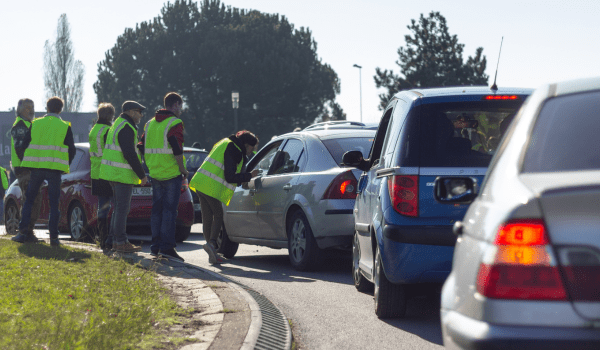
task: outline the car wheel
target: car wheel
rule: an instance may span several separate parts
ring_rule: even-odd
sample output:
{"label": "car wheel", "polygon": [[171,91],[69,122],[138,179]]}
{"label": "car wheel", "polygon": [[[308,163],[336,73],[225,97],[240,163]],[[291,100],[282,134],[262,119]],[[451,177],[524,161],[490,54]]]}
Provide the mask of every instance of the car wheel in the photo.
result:
{"label": "car wheel", "polygon": [[382,260],[379,248],[377,245],[374,270],[374,290],[375,312],[379,319],[398,317],[404,317],[406,310],[406,298],[404,285],[398,284],[394,284],[389,281],[385,275],[382,264]]}
{"label": "car wheel", "polygon": [[11,200],[6,206],[4,216],[6,233],[10,235],[15,235],[17,234],[20,221],[20,216],[19,209],[16,204]]}
{"label": "car wheel", "polygon": [[357,232],[355,232],[353,240],[352,253],[353,251],[353,274],[354,284],[357,290],[361,292],[369,292],[373,290],[373,284],[364,277],[360,271],[359,265],[361,256],[360,245]]}
{"label": "car wheel", "polygon": [[188,226],[176,226],[175,239],[177,243],[179,243],[183,242],[188,239],[191,233],[191,226],[187,227]]}
{"label": "car wheel", "polygon": [[87,228],[87,221],[84,209],[79,202],[74,202],[70,207],[68,215],[69,220],[69,224],[70,234],[73,240],[78,241],[86,239],[87,234],[86,230]]}
{"label": "car wheel", "polygon": [[233,258],[238,250],[239,244],[231,241],[228,237],[227,233],[223,225],[221,229],[217,238],[217,253],[221,254],[228,259]]}
{"label": "car wheel", "polygon": [[296,270],[303,271],[314,270],[321,265],[323,258],[323,254],[321,250],[318,246],[314,237],[310,226],[306,217],[302,211],[298,210],[292,216],[287,226],[289,259],[292,265]]}

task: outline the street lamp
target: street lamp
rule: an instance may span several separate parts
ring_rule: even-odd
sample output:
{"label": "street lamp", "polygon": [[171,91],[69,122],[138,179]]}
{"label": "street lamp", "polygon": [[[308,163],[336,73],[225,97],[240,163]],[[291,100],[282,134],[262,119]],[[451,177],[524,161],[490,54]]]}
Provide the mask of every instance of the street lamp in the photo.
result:
{"label": "street lamp", "polygon": [[239,92],[237,91],[232,91],[232,104],[234,112],[234,133],[238,131],[238,116],[237,112],[239,107]]}
{"label": "street lamp", "polygon": [[359,69],[359,87],[360,105],[360,122],[362,122],[362,87],[361,76],[361,72],[362,66],[360,66],[356,64],[354,64],[353,67],[355,67]]}

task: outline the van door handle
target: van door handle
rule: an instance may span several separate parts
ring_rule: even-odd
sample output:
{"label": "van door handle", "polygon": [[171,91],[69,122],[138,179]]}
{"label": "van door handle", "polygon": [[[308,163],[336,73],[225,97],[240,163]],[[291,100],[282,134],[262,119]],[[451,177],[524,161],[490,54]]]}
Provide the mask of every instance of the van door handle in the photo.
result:
{"label": "van door handle", "polygon": [[293,186],[289,183],[283,186],[283,188],[284,190],[289,191],[292,187]]}

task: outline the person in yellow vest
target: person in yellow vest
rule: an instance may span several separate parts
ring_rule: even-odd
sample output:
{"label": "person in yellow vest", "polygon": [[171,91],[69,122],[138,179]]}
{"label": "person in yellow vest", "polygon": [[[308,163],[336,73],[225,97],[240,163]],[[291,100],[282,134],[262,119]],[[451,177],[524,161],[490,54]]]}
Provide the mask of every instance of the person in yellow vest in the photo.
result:
{"label": "person in yellow vest", "polygon": [[179,117],[182,113],[183,101],[180,95],[174,92],[168,92],[164,98],[164,108],[157,111],[154,118],[146,123],[142,143],[144,147],[144,157],[151,180],[153,200],[152,204],[151,223],[152,241],[150,249],[153,256],[159,256],[174,260],[185,261],[175,250],[176,244],[175,236],[178,205],[181,193],[182,181],[188,177],[183,153],[184,133],[184,124]]}
{"label": "person in yellow vest", "polygon": [[112,125],[112,121],[115,114],[115,109],[113,105],[109,103],[100,103],[97,110],[98,119],[89,134],[91,172],[90,174],[92,186],[92,194],[98,197],[97,219],[98,237],[98,242],[103,250],[107,248],[107,244],[109,229],[107,218],[111,207],[112,189],[108,181],[99,178],[103,151],[109,129]]}
{"label": "person in yellow vest", "polygon": [[[25,152],[24,143],[25,139],[31,137],[31,126],[34,119],[34,103],[31,99],[25,98],[18,101],[16,112],[16,118],[11,130],[11,166],[16,177],[21,191],[20,214],[26,199],[26,192],[30,179],[31,169],[20,166]],[[40,212],[41,204],[41,196],[38,191],[32,207],[30,223],[27,232],[19,237],[16,241],[26,242],[37,242],[38,240],[33,233],[34,228]]]}
{"label": "person in yellow vest", "polygon": [[222,204],[228,205],[232,197],[236,185],[247,182],[258,175],[257,168],[250,173],[241,171],[245,156],[251,156],[254,147],[258,142],[258,137],[246,130],[242,130],[216,143],[190,182],[190,188],[196,192],[200,200],[204,234],[206,242],[203,247],[209,257],[209,263],[214,264],[222,262],[216,251],[217,247],[217,238],[223,223],[223,211]]}
{"label": "person in yellow vest", "polygon": [[[31,219],[32,206],[35,198],[45,180],[48,184],[47,188],[50,210],[49,225],[50,243],[53,247],[60,245],[59,238],[58,223],[60,214],[59,209],[59,203],[61,188],[61,175],[69,172],[70,165],[76,153],[72,132],[70,124],[59,117],[65,102],[58,96],[49,98],[46,106],[47,114],[41,118],[36,119],[31,128],[30,137],[24,140],[25,151],[21,166],[31,168],[30,181],[26,193],[26,198],[19,227],[20,234],[28,232]],[[19,235],[12,239],[18,241]]]}
{"label": "person in yellow vest", "polygon": [[8,173],[6,169],[0,166],[0,223],[4,222],[3,221],[4,209],[4,198],[6,189],[8,189],[9,182],[9,178]]}
{"label": "person in yellow vest", "polygon": [[110,182],[113,194],[113,210],[107,246],[111,246],[116,252],[129,253],[140,251],[141,247],[130,243],[127,238],[126,225],[130,209],[133,186],[139,184],[145,185],[147,181],[146,175],[141,163],[141,156],[137,146],[138,139],[137,126],[142,118],[145,107],[134,101],[125,101],[122,106],[122,112],[109,129],[102,157],[99,178]]}

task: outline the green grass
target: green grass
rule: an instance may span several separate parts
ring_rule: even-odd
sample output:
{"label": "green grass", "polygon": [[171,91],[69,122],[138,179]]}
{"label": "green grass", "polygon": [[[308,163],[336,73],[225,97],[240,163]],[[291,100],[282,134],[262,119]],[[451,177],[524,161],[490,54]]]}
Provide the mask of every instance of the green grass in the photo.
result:
{"label": "green grass", "polygon": [[183,312],[154,278],[154,272],[142,269],[125,261],[112,259],[103,255],[63,246],[57,248],[44,244],[20,244],[0,238],[0,349],[126,349],[157,348],[168,340],[180,343],[182,338],[169,338],[163,328],[177,322],[177,317]]}

